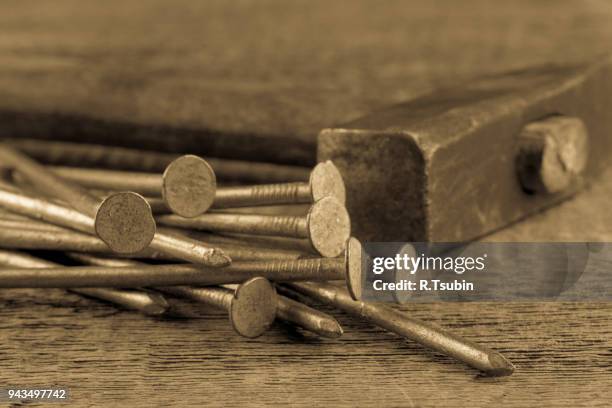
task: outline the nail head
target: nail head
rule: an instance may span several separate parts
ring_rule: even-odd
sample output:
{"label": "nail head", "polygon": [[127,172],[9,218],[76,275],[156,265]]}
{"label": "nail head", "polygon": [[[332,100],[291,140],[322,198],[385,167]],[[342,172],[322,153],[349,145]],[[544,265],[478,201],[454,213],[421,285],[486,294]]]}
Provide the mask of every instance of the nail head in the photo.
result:
{"label": "nail head", "polygon": [[253,338],[257,337],[264,333],[272,324],[276,317],[277,302],[276,291],[274,287],[267,279],[261,277],[257,277],[248,280],[242,284],[236,289],[229,313],[230,313],[230,320],[235,331],[244,337]]}
{"label": "nail head", "polygon": [[166,168],[163,174],[162,183],[162,195],[166,203],[172,212],[178,215],[189,218],[197,216],[207,211],[213,203],[216,189],[216,177],[214,172],[208,163],[203,159],[194,155],[184,155],[171,162]]}
{"label": "nail head", "polygon": [[156,231],[156,225],[149,205],[143,197],[133,192],[120,192],[111,195],[104,199],[98,208],[95,220],[95,232],[113,251],[120,253],[134,253],[142,251],[148,247]]}
{"label": "nail head", "polygon": [[307,216],[310,242],[315,250],[324,257],[335,257],[341,254],[345,250],[347,241],[350,236],[351,228],[349,215],[345,207],[336,199],[332,197],[326,197],[314,203]]}
{"label": "nail head", "polygon": [[341,203],[344,205],[346,201],[346,193],[343,179],[339,171],[332,161],[328,161],[317,164],[311,172],[309,184],[311,188],[313,203],[325,197],[334,197]]}
{"label": "nail head", "polygon": [[362,281],[362,259],[363,254],[362,250],[362,246],[359,240],[353,237],[348,239],[346,246],[345,256],[346,270],[346,283],[349,293],[354,300],[361,300],[363,288]]}

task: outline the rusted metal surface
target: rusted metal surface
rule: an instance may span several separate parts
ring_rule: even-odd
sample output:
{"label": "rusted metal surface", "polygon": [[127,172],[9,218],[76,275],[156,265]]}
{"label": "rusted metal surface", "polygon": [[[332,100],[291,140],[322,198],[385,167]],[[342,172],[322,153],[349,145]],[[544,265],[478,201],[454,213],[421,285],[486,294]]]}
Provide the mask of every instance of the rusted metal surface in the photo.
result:
{"label": "rusted metal surface", "polygon": [[132,263],[128,266],[116,267],[85,266],[81,267],[63,267],[44,270],[30,268],[16,269],[5,269],[0,276],[0,287],[9,288],[26,288],[115,287],[129,287],[179,285],[214,285],[240,283],[254,277],[260,276],[273,281],[313,281],[344,280],[353,297],[361,292],[361,246],[354,238],[350,244],[345,258],[320,258],[293,260],[281,260],[236,262],[221,269],[201,265],[183,264],[146,265]]}
{"label": "rusted metal surface", "polygon": [[183,260],[198,264],[216,267],[222,267],[231,263],[231,258],[222,250],[215,246],[210,246],[200,241],[188,237],[175,234],[168,234],[162,230],[155,233],[154,237],[149,246],[149,248],[153,249]]}
{"label": "rusted metal surface", "polygon": [[[127,260],[107,260],[114,266],[66,267],[50,269],[42,272],[36,269],[28,268],[17,270],[5,269],[0,277],[0,287],[17,288],[54,287],[58,288],[79,287],[131,287],[173,285],[215,285],[241,283],[253,277],[261,276],[273,281],[316,281],[341,280],[345,282],[351,296],[358,299],[362,293],[361,273],[362,251],[361,244],[356,239],[350,238],[344,258],[316,258],[293,260],[280,260],[237,262],[220,269],[200,265],[180,264],[149,265]],[[72,257],[87,262],[96,258],[73,252]]]}
{"label": "rusted metal surface", "polygon": [[213,171],[206,161],[196,156],[190,155],[184,155],[175,159],[165,168],[163,173],[129,172],[125,171],[76,167],[46,167],[55,174],[65,180],[92,189],[88,192],[94,196],[102,195],[106,197],[112,195],[112,191],[130,191],[153,197],[146,199],[150,206],[160,212],[160,206],[156,197],[162,197],[161,209],[186,217],[192,217],[206,211],[211,205],[214,198],[216,186],[216,179]]}
{"label": "rusted metal surface", "polygon": [[341,254],[350,235],[350,219],[344,206],[332,197],[325,197],[314,204],[306,216],[279,216],[252,214],[208,213],[192,218],[185,218],[173,215],[164,215],[157,217],[158,224],[176,227],[219,232],[241,233],[245,234],[278,236],[296,238],[307,238],[318,253],[329,258]]}
{"label": "rusted metal surface", "polygon": [[149,245],[155,233],[155,224],[150,207],[143,197],[137,194],[129,192],[115,193],[101,201],[85,190],[54,175],[41,165],[6,144],[1,144],[0,149],[0,158],[4,163],[17,171],[27,179],[38,190],[50,196],[63,200],[76,210],[93,218],[95,233],[114,250],[121,253],[131,253],[141,251]]}
{"label": "rusted metal surface", "polygon": [[[124,147],[30,139],[6,139],[9,144],[28,154],[46,164],[65,166],[81,166],[147,172],[162,172],[174,160],[181,155],[176,154],[128,148]],[[210,164],[218,178],[225,181],[233,181],[257,183],[275,183],[308,181],[310,176],[310,169],[306,167],[251,161],[234,160],[205,157],[206,161]]]}
{"label": "rusted metal surface", "polygon": [[365,319],[378,326],[412,340],[432,349],[453,357],[491,376],[508,376],[514,371],[514,365],[499,353],[462,338],[431,324],[410,317],[406,314],[382,304],[367,303],[353,300],[346,291],[327,283],[315,283],[308,282],[287,284],[293,289],[317,300],[334,306],[351,314]]}
{"label": "rusted metal surface", "polygon": [[254,277],[237,286],[235,290],[217,287],[213,288],[203,288],[184,286],[167,287],[159,288],[162,292],[186,298],[227,310],[232,326],[237,333],[248,338],[254,338],[258,337],[268,330],[276,318],[277,310],[277,296],[274,286],[264,278]]}
{"label": "rusted metal surface", "polygon": [[[164,297],[159,294],[150,292],[108,288],[69,288],[70,291],[76,293],[104,300],[126,308],[140,311],[145,314],[154,316],[163,314],[167,311],[169,306]],[[29,255],[17,252],[7,251],[0,251],[0,265],[7,267],[28,268],[53,268],[62,266],[49,261],[33,257]]]}
{"label": "rusted metal surface", "polygon": [[[333,160],[343,175],[347,189],[347,207],[351,216],[354,235],[364,240],[461,241],[478,237],[563,200],[575,193],[588,180],[593,180],[609,162],[608,158],[612,150],[612,118],[607,107],[612,106],[612,64],[608,58],[596,63],[578,66],[546,66],[483,78],[424,96],[319,133],[318,160]],[[553,115],[580,118],[589,134],[590,154],[584,172],[576,176],[573,184],[555,194],[527,195],[517,177],[516,157],[520,149],[520,135],[523,127]]]}
{"label": "rusted metal surface", "polygon": [[[79,212],[58,204],[26,195],[8,185],[0,185],[0,205],[4,208],[32,218],[41,220],[94,235],[95,223],[94,219]],[[216,267],[224,266],[230,263],[231,259],[220,249],[213,246],[208,246],[203,243],[186,236],[174,234],[168,234],[164,231],[155,231],[153,238],[147,248],[181,259],[200,264]],[[111,217],[115,214],[111,211],[103,216]],[[135,254],[143,251],[127,252],[131,254]],[[111,249],[116,250],[104,240]]]}
{"label": "rusted metal surface", "polygon": [[95,235],[94,219],[90,217],[70,208],[45,200],[27,195],[9,185],[0,184],[0,206],[9,211],[31,218],[74,229],[80,231]]}
{"label": "rusted metal surface", "polygon": [[[254,277],[232,288],[211,287],[207,288],[184,286],[175,286],[155,287],[159,291],[180,297],[186,298],[219,308],[227,310],[232,326],[237,333],[245,337],[254,338],[259,336],[269,329],[275,319],[277,308],[277,297],[275,287],[266,279],[259,277]],[[134,261],[103,258],[82,254],[78,255],[72,254],[73,258],[89,265],[105,266],[110,268],[146,265]]]}
{"label": "rusted metal surface", "polygon": [[[277,294],[277,303],[276,318],[297,326],[323,337],[332,338],[338,338],[343,334],[343,330],[339,323],[333,316],[329,315],[291,298]],[[222,286],[231,289],[236,289],[237,285],[230,284]],[[276,286],[277,292],[287,290],[282,286]]]}
{"label": "rusted metal surface", "polygon": [[578,181],[588,162],[589,147],[588,132],[583,122],[578,118],[555,115],[542,120],[530,123],[522,130],[519,136],[519,151],[517,155],[517,172],[522,186],[527,192],[539,194],[552,194],[561,192],[569,188]]}
{"label": "rusted metal surface", "polygon": [[334,317],[297,301],[278,294],[278,301],[277,318],[299,326],[320,336],[331,338],[339,338],[343,333],[343,329]]}
{"label": "rusted metal surface", "polygon": [[161,193],[164,200],[173,213],[186,217],[194,217],[207,211],[212,204],[215,197],[216,183],[216,176],[209,164],[200,157],[193,155],[184,155],[170,163],[166,168],[163,174],[162,179]]}
{"label": "rusted metal surface", "polygon": [[[124,257],[169,260],[175,261],[180,259],[167,253],[149,248],[135,254],[116,254],[100,239],[94,236],[64,228],[31,220],[8,220],[0,219],[0,247],[12,249],[43,250],[87,252]],[[249,246],[245,244],[230,243],[213,243],[205,239],[200,239],[194,234],[193,239],[204,245],[217,248],[222,251],[233,260],[239,261],[252,260],[291,259],[298,259],[303,256],[301,252]],[[182,236],[186,235],[173,231],[168,233]]]}
{"label": "rusted metal surface", "polygon": [[215,208],[225,208],[288,204],[294,204],[313,203],[325,197],[333,197],[343,204],[345,203],[345,188],[343,180],[338,170],[330,160],[316,165],[310,175],[308,182],[301,182],[278,184],[271,184],[248,186],[221,187],[216,190],[213,206]]}

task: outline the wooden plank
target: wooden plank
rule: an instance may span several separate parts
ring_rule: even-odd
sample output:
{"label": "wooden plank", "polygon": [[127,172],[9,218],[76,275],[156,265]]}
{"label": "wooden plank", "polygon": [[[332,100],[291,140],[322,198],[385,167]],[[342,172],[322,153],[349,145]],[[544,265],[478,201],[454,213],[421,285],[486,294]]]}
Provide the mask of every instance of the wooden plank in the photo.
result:
{"label": "wooden plank", "polygon": [[38,385],[61,384],[71,389],[73,401],[77,406],[125,404],[134,407],[167,405],[194,406],[203,404],[241,406],[293,405],[378,406],[414,406],[485,407],[502,403],[507,406],[592,406],[598,401],[603,407],[612,396],[609,364],[612,332],[609,323],[612,306],[605,304],[511,303],[501,306],[497,304],[416,304],[407,308],[413,316],[434,321],[466,337],[502,351],[518,366],[514,376],[501,379],[484,378],[465,366],[334,311],[347,333],[339,340],[318,339],[279,325],[258,340],[241,339],[232,332],[226,316],[211,311],[201,318],[186,320],[154,320],[129,312],[118,312],[100,303],[54,292],[2,291],[2,322],[0,326],[4,337],[0,350],[3,362],[0,377],[1,384]]}

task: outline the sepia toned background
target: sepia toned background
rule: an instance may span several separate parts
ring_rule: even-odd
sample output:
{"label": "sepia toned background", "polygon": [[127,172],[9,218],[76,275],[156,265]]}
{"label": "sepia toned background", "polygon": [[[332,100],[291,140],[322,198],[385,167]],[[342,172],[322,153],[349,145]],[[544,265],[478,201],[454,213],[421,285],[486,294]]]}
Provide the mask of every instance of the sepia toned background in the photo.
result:
{"label": "sepia toned background", "polygon": [[[319,130],[469,78],[542,63],[583,61],[607,53],[612,43],[612,3],[605,1],[338,1],[163,1],[47,2],[7,0],[0,3],[0,133],[4,136],[72,140],[297,164],[312,164],[316,159],[316,135]],[[403,307],[416,317],[434,322],[506,354],[518,366],[514,376],[491,380],[466,367],[329,308],[346,329],[340,340],[319,339],[279,324],[262,337],[251,341],[235,336],[223,313],[205,310],[190,320],[151,319],[57,290],[7,290],[0,292],[0,383],[18,385],[63,385],[69,387],[75,406],[147,406],[173,403],[185,406],[317,405],[416,406],[606,406],[612,395],[612,305],[605,303],[416,304]],[[571,201],[490,236],[489,240],[612,240],[611,170],[592,187]]]}
{"label": "sepia toned background", "polygon": [[277,1],[166,1],[39,2],[3,1],[0,16],[0,116],[2,129],[25,135],[156,147],[177,151],[204,152],[210,156],[246,157],[289,162],[312,163],[315,157],[315,135],[323,128],[343,123],[386,106],[411,99],[440,86],[454,84],[483,73],[492,74],[531,65],[589,60],[606,52],[612,35],[612,8],[607,1],[530,1],[492,2],[485,0],[453,1]]}

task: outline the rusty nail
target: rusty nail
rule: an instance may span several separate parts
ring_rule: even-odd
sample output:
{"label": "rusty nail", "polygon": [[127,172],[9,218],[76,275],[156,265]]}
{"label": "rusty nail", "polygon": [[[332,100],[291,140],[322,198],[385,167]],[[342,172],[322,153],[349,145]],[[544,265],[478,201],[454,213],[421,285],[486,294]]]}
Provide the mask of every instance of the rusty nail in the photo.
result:
{"label": "rusty nail", "polygon": [[[0,219],[0,227],[10,231],[14,230],[19,232],[23,231],[48,232],[52,233],[57,232],[68,232],[89,238],[103,244],[110,253],[110,248],[101,240],[94,236],[82,233],[59,226],[27,218],[4,218],[3,215]],[[9,240],[8,242],[4,239],[0,241],[1,245],[13,243]],[[1,234],[4,231],[0,231]]]}
{"label": "rusty nail", "polygon": [[229,314],[230,321],[235,331],[244,337],[253,338],[257,337],[264,333],[273,323],[277,312],[277,303],[275,287],[263,277],[254,277],[237,286],[235,290],[220,288],[203,288],[184,286],[173,286],[157,288],[163,292],[193,300],[227,310]]}
{"label": "rusty nail", "polygon": [[331,316],[292,299],[279,295],[277,317],[282,320],[295,324],[307,330],[324,337],[333,338],[338,338],[343,334],[343,330],[337,320]]}
{"label": "rusty nail", "polygon": [[[308,239],[267,236],[239,234],[225,233],[218,234],[212,233],[198,232],[207,238],[201,238],[207,242],[223,244],[224,243],[236,245],[247,245],[254,248],[277,248],[280,250],[299,252],[305,256],[309,255],[313,255],[325,256],[320,254],[313,248]],[[341,255],[340,253],[326,257],[335,257]]]}
{"label": "rusty nail", "polygon": [[65,181],[51,173],[43,166],[2,142],[0,146],[0,158],[4,163],[18,172],[39,190],[50,196],[63,200],[76,210],[93,218],[95,233],[115,251],[121,253],[131,253],[140,251],[147,247],[153,238],[156,226],[149,205],[140,195],[130,192],[122,192],[113,194],[102,201],[80,187]]}
{"label": "rusty nail", "polygon": [[218,213],[235,213],[252,214],[275,215],[290,215],[299,216],[307,214],[312,204],[286,204],[284,205],[267,205],[248,207],[222,208],[218,209],[213,208],[209,212]]}
{"label": "rusty nail", "polygon": [[196,265],[188,264],[172,264],[168,265],[149,265],[111,268],[107,267],[85,266],[56,267],[42,270],[38,268],[4,269],[0,275],[0,287],[7,288],[61,288],[84,287],[135,287],[169,285],[199,284],[206,285],[224,283],[236,283],[257,275],[255,274],[242,273],[239,278],[233,278],[220,273],[214,269],[204,269]]}
{"label": "rusty nail", "polygon": [[209,164],[203,159],[193,155],[185,155],[173,161],[165,170],[162,177],[162,196],[173,213],[186,217],[193,217],[204,213],[212,204],[215,196],[216,182],[215,174]]}
{"label": "rusty nail", "polygon": [[[339,337],[343,332],[342,328],[333,317],[309,307],[301,303],[280,295],[276,296],[277,306],[272,306],[269,300],[275,297],[270,293],[268,288],[269,282],[262,278],[254,278],[242,285],[230,284],[222,286],[232,291],[227,291],[217,288],[200,288],[180,286],[156,288],[164,292],[201,302],[210,304],[223,298],[225,302],[229,300],[234,301],[232,293],[239,293],[242,287],[242,295],[246,294],[247,283],[257,279],[265,281],[268,285],[257,285],[256,288],[263,286],[264,293],[254,292],[258,298],[261,294],[265,303],[257,302],[250,311],[240,316],[229,317],[235,329],[240,334],[247,337],[255,337],[260,335],[271,325],[274,315],[270,315],[271,311],[275,309],[277,318],[290,322],[322,336],[333,338]],[[100,258],[87,255],[81,255],[74,258],[91,265],[115,267],[138,265],[132,261]],[[254,326],[248,323],[248,316],[253,317]],[[250,332],[253,336],[248,335]]]}
{"label": "rusty nail", "polygon": [[[114,268],[89,266],[56,268],[43,273],[38,269],[25,269],[15,270],[5,269],[0,277],[0,287],[9,288],[26,287],[24,288],[49,287],[63,288],[70,287],[127,287],[185,285],[217,285],[243,282],[253,277],[261,276],[272,281],[310,281],[345,280],[351,294],[361,293],[361,244],[352,237],[345,258],[313,258],[313,259],[236,262],[221,269],[201,265],[185,264],[139,265]],[[76,257],[85,255],[75,254]]]}
{"label": "rusty nail", "polygon": [[[0,219],[0,247],[13,249],[46,250],[84,252],[89,252],[107,255],[116,255],[103,241],[96,237],[60,227],[35,221],[7,220]],[[222,251],[233,260],[242,261],[280,259],[298,259],[303,256],[302,253],[294,251],[278,250],[270,248],[254,248],[243,245],[219,244],[214,247]],[[168,260],[179,260],[179,258],[149,247],[143,251],[132,254],[118,254],[122,257]],[[201,240],[196,240],[201,244],[208,246],[213,246]]]}
{"label": "rusty nail", "polygon": [[[277,294],[277,306],[276,317],[281,320],[288,322],[321,336],[331,338],[339,338],[343,333],[343,329],[336,319],[329,315],[290,298]],[[231,289],[236,289],[237,285],[224,285],[222,286]]]}
{"label": "rusty nail", "polygon": [[163,215],[156,218],[159,224],[177,227],[226,232],[260,235],[268,235],[299,238],[308,238],[313,248],[323,256],[330,257],[338,256],[345,248],[346,241],[350,235],[350,218],[344,206],[333,197],[325,197],[315,203],[306,216],[279,216],[219,213],[211,214],[205,214],[189,219],[173,215]]}
{"label": "rusty nail", "polygon": [[214,198],[216,186],[216,179],[213,170],[205,160],[195,155],[183,155],[170,162],[162,174],[67,167],[49,167],[53,172],[62,178],[85,187],[97,189],[133,191],[145,195],[149,195],[153,197],[162,196],[165,207],[175,214],[185,217],[192,217],[204,213],[211,205]]}
{"label": "rusty nail", "polygon": [[215,267],[222,267],[231,263],[231,259],[224,251],[217,247],[208,246],[197,240],[185,236],[181,236],[174,234],[170,234],[160,231],[155,233],[153,240],[151,241],[150,248],[164,253],[180,259],[199,264]]}
{"label": "rusty nail", "polygon": [[310,175],[309,182],[284,183],[263,185],[227,187],[217,187],[214,199],[213,207],[218,208],[246,207],[264,205],[314,203],[325,197],[335,197],[340,203],[345,204],[346,194],[343,179],[335,165],[330,160],[316,165]]}
{"label": "rusty nail", "polygon": [[[160,315],[166,312],[169,306],[163,296],[159,294],[141,291],[106,288],[69,288],[71,292],[100,299],[122,306],[126,308],[140,311],[145,314],[150,315]],[[61,267],[61,265],[21,253],[8,251],[0,251],[0,265],[9,266],[19,268],[44,268],[44,270],[52,268]]]}
{"label": "rusty nail", "polygon": [[8,185],[0,182],[0,205],[5,209],[21,215],[74,229],[91,234],[95,235],[94,220],[90,217],[70,208],[42,199],[31,197]]}
{"label": "rusty nail", "polygon": [[[244,337],[255,338],[264,333],[272,324],[276,315],[277,303],[275,287],[266,279],[259,277],[254,277],[232,289],[218,288],[204,288],[184,286],[176,286],[156,287],[156,289],[169,294],[190,299],[224,309],[228,310],[230,321],[235,331]],[[126,260],[109,259],[94,257],[87,255],[73,255],[74,258],[87,264],[92,265],[111,267],[125,267],[143,265],[137,262]]]}
{"label": "rusty nail", "polygon": [[201,233],[201,232],[163,227],[158,230],[168,235],[173,235],[197,241],[209,246],[213,246],[222,250],[234,261],[247,261],[284,260],[299,259],[306,256],[304,253],[297,250],[282,249],[278,249],[271,247],[256,247],[242,241],[235,240],[215,239],[215,235]]}
{"label": "rusty nail", "polygon": [[202,159],[196,156],[186,155],[175,160],[166,167],[163,177],[153,174],[65,167],[50,167],[56,174],[68,180],[90,188],[118,190],[128,190],[155,197],[161,193],[164,199],[165,206],[178,215],[189,218],[202,214],[212,206],[216,208],[237,208],[242,207],[313,203],[325,197],[333,197],[343,204],[345,203],[345,187],[339,171],[331,161],[320,163],[311,171],[309,182],[300,182],[228,187],[216,187],[216,179],[211,167]]}

